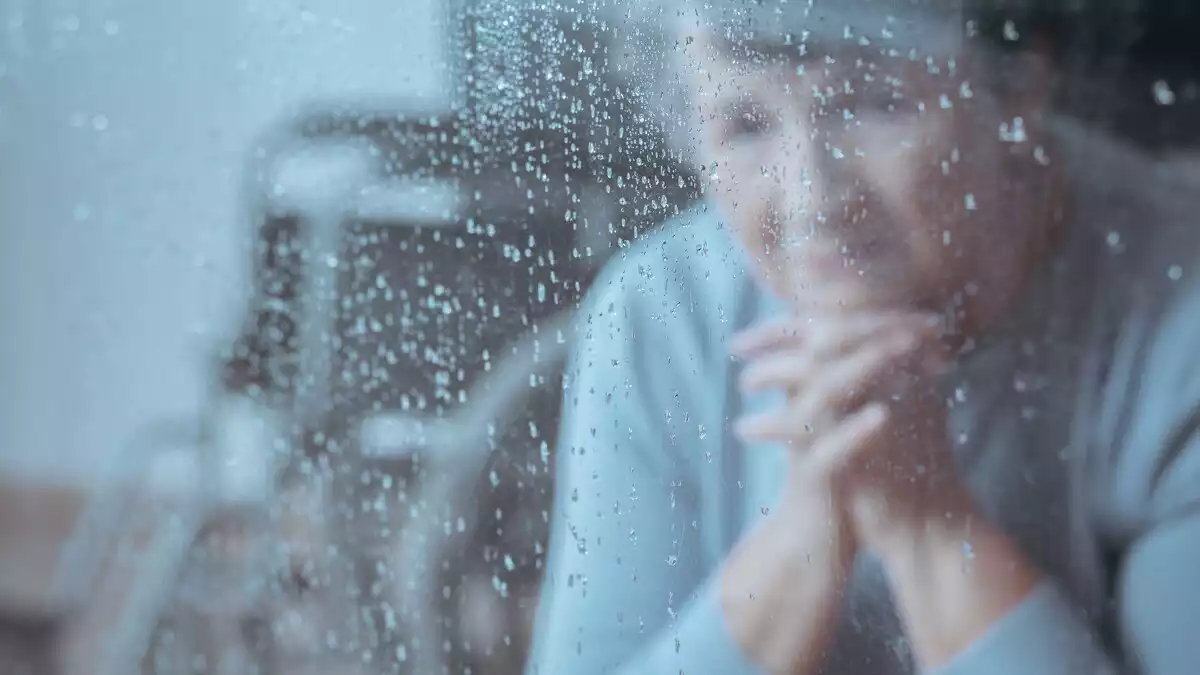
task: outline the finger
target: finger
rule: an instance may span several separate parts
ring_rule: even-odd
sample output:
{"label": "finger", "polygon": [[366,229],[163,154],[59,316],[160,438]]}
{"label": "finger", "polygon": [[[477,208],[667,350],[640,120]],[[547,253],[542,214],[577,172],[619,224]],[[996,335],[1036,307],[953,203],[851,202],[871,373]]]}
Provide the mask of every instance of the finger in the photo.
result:
{"label": "finger", "polygon": [[919,329],[893,328],[885,334],[881,324],[880,329],[873,333],[863,332],[852,335],[844,341],[837,352],[813,350],[801,347],[785,348],[765,352],[746,367],[739,379],[740,387],[746,391],[776,388],[794,390],[807,385],[818,372],[828,367],[831,361],[848,356],[850,352],[862,352],[873,339],[899,355],[907,351],[912,351],[922,339]]}
{"label": "finger", "polygon": [[832,365],[822,366],[818,375],[805,385],[803,394],[777,409],[740,419],[735,425],[735,432],[746,442],[775,441],[794,444],[815,431],[821,432],[834,420],[838,420],[847,411],[857,407],[869,396],[875,394],[880,376],[892,365],[900,362],[904,355],[917,347],[918,342],[903,336],[876,344]]}
{"label": "finger", "polygon": [[766,352],[790,346],[805,346],[815,351],[826,351],[842,347],[852,347],[864,340],[888,329],[905,329],[921,331],[932,330],[935,326],[935,318],[928,315],[905,312],[890,311],[839,315],[835,314],[795,317],[775,321],[743,331],[734,336],[731,346],[735,354],[749,359]]}
{"label": "finger", "polygon": [[787,346],[795,346],[803,343],[811,331],[812,317],[790,317],[773,321],[741,331],[733,336],[730,346],[733,353],[743,357],[751,357],[766,350]]}
{"label": "finger", "polygon": [[792,298],[789,304],[797,311],[816,313],[835,313],[851,311],[865,312],[880,309],[876,294],[869,292],[863,285],[854,283],[823,283],[817,286],[810,283]]}
{"label": "finger", "polygon": [[867,396],[882,395],[881,386],[885,381],[907,370],[907,364],[923,343],[911,333],[896,333],[872,343],[853,354],[829,365],[805,388],[802,398],[807,400],[805,405],[816,408],[826,408],[835,411],[847,411],[862,404]]}
{"label": "finger", "polygon": [[807,438],[815,438],[816,430],[828,428],[835,420],[827,419],[828,412],[804,406],[796,399],[789,399],[785,404],[775,409],[743,417],[734,422],[734,433],[745,443],[768,442],[780,442],[788,445],[806,442]]}
{"label": "finger", "polygon": [[773,352],[759,358],[747,366],[739,378],[739,385],[742,391],[748,392],[769,389],[778,389],[790,391],[798,390],[813,378],[820,365],[812,352],[800,348]]}
{"label": "finger", "polygon": [[940,384],[943,377],[953,365],[947,349],[940,343],[934,340],[924,340],[915,348],[905,353],[898,355],[898,359],[890,366],[886,381],[876,386],[875,391],[879,399],[888,399],[893,402],[904,401],[910,404],[923,405],[941,396]]}
{"label": "finger", "polygon": [[767,351],[789,346],[814,346],[823,342],[835,344],[863,337],[896,325],[917,324],[916,320],[908,313],[888,312],[872,312],[859,314],[825,314],[786,318],[749,329],[735,335],[731,346],[738,355],[749,357]]}
{"label": "finger", "polygon": [[836,426],[813,443],[810,456],[813,467],[824,475],[835,476],[860,459],[865,448],[873,447],[883,439],[890,419],[890,411],[887,406],[881,403],[871,403],[857,410],[841,420]]}

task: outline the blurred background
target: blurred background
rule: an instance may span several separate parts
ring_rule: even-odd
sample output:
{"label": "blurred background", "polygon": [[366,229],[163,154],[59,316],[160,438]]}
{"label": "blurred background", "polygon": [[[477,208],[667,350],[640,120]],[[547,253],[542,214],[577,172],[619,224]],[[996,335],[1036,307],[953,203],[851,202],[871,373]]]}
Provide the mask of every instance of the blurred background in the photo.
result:
{"label": "blurred background", "polygon": [[[696,198],[698,182],[666,146],[644,86],[629,78],[629,44],[655,53],[619,3],[476,0],[0,0],[0,620],[0,671],[38,673],[518,673],[524,656],[547,521],[562,363],[571,341],[570,314],[602,264]],[[1051,14],[1070,61],[1091,75],[1078,94],[1092,121],[1187,167],[1200,136],[1196,11],[1187,0],[1098,3],[1099,10],[1064,1],[1010,9],[1014,22]]]}

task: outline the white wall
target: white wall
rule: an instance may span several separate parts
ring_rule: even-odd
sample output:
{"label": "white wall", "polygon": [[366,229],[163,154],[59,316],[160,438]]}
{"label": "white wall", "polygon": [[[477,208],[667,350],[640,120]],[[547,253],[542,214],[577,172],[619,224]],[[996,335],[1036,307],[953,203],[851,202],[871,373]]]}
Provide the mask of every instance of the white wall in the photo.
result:
{"label": "white wall", "polygon": [[231,331],[243,292],[249,233],[239,202],[240,172],[252,139],[291,106],[314,97],[340,94],[406,96],[437,102],[448,96],[440,0],[0,0],[0,303],[0,460],[10,467],[88,470],[149,418],[190,414],[205,388],[204,347]]}

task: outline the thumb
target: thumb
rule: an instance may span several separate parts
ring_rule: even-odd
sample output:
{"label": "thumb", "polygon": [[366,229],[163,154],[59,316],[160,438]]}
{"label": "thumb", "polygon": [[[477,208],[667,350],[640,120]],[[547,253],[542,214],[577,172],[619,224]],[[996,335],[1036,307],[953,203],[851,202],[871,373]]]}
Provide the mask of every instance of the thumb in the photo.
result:
{"label": "thumb", "polygon": [[835,482],[841,480],[847,472],[864,459],[867,452],[881,439],[891,415],[890,411],[886,405],[875,402],[864,406],[841,420],[834,428],[814,442],[810,452],[811,460],[815,469]]}

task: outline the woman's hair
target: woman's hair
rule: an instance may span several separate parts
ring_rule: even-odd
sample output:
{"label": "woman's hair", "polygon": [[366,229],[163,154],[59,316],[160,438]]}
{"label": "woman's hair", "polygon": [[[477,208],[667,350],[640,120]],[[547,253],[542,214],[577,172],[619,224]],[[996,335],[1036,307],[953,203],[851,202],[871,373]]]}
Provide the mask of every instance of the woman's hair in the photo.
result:
{"label": "woman's hair", "polygon": [[708,30],[739,61],[747,63],[757,59],[846,40],[924,56],[969,47],[985,60],[988,79],[980,84],[999,93],[1020,85],[1020,55],[1034,44],[1055,60],[1064,76],[1056,101],[1069,109],[1073,98],[1096,98],[1095,88],[1083,83],[1115,56],[1119,58],[1138,37],[1137,20],[1142,0],[653,0],[635,9],[623,7],[620,58],[616,63],[618,74],[639,94],[644,107],[657,119],[679,159],[689,162],[694,142],[693,83],[687,75],[684,53],[689,30]]}

